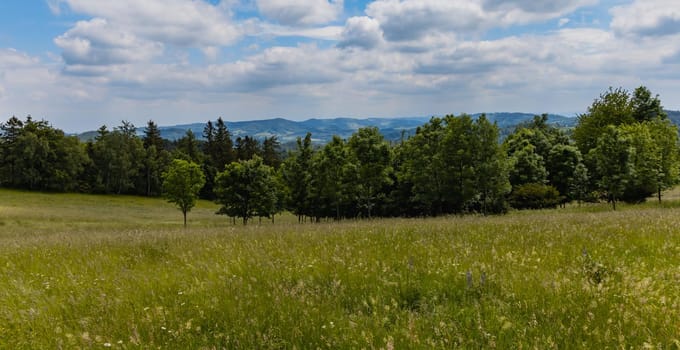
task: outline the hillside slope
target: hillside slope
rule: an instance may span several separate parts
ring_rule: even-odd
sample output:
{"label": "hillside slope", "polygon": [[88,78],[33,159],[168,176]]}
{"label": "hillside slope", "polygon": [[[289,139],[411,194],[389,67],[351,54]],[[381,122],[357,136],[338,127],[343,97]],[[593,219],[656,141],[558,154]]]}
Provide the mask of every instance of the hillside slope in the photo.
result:
{"label": "hillside slope", "polygon": [[[402,118],[371,118],[363,119],[351,118],[311,119],[303,121],[293,121],[281,118],[247,121],[225,122],[234,138],[241,137],[248,135],[260,139],[276,135],[282,143],[292,143],[299,137],[304,137],[307,132],[311,133],[314,142],[321,143],[327,143],[335,134],[346,140],[360,128],[374,126],[378,127],[385,138],[391,141],[397,141],[404,137],[412,135],[418,127],[429,121],[431,117],[406,117]],[[525,113],[512,113],[503,112],[485,114],[490,121],[497,123],[503,134],[511,132],[517,125],[531,120],[535,114]],[[162,137],[171,140],[176,140],[184,136],[189,129],[200,139],[203,139],[203,131],[205,123],[188,124],[160,127]],[[559,115],[549,114],[549,122],[560,127],[573,127],[577,119]],[[89,140],[96,136],[96,132],[91,131],[78,135],[81,140]],[[143,135],[143,127],[138,127],[138,134]],[[472,114],[472,118],[478,118],[482,113]]]}

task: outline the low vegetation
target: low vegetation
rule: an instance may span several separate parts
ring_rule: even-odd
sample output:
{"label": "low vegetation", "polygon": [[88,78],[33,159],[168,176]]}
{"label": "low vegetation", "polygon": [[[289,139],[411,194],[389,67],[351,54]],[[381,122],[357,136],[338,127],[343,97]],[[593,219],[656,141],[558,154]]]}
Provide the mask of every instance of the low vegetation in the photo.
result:
{"label": "low vegetation", "polygon": [[666,201],[635,206],[623,204],[614,212],[605,204],[573,205],[565,209],[516,212],[497,217],[468,216],[427,219],[386,219],[300,225],[292,215],[243,227],[213,213],[219,208],[211,202],[198,201],[186,230],[173,204],[151,198],[31,193],[0,190],[0,348],[25,349],[93,348],[173,348],[177,349],[248,348],[373,348],[377,349],[526,348],[680,348],[680,203],[668,196]]}

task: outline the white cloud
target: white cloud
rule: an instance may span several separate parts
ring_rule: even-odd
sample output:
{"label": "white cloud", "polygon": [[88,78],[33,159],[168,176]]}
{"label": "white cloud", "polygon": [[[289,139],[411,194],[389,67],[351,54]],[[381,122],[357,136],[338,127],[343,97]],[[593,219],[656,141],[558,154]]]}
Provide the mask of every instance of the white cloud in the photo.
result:
{"label": "white cloud", "polygon": [[107,19],[114,25],[119,25],[141,37],[180,46],[199,47],[232,44],[239,36],[239,32],[233,24],[228,11],[222,6],[215,6],[203,1],[179,0],[147,0],[143,1],[131,0],[102,1],[82,0],[64,0],[73,11]]}
{"label": "white cloud", "polygon": [[368,5],[366,14],[378,20],[384,32],[386,39],[393,41],[417,40],[433,32],[449,32],[461,34],[477,34],[494,27],[506,27],[512,25],[546,21],[572,12],[581,7],[597,3],[597,0],[563,0],[553,1],[517,0],[511,1],[489,0],[471,0],[467,1],[453,0],[377,0]]}
{"label": "white cloud", "polygon": [[343,30],[342,26],[303,27],[293,27],[270,23],[254,19],[244,21],[242,27],[246,35],[260,37],[302,37],[321,40],[334,41],[338,41]]}
{"label": "white cloud", "polygon": [[378,20],[385,35],[386,39],[393,41],[412,40],[419,38],[431,31],[474,31],[478,29],[486,15],[480,3],[476,1],[422,0],[378,0],[368,5],[366,12],[369,16]]}
{"label": "white cloud", "polygon": [[[73,12],[93,16],[93,20],[77,22],[76,26],[60,37],[56,41],[59,46],[65,49],[65,59],[71,58],[79,61],[103,63],[109,60],[125,62],[130,54],[129,50],[140,49],[144,51],[138,55],[148,58],[151,52],[165,45],[173,45],[179,47],[192,47],[201,49],[232,44],[240,37],[241,33],[231,18],[231,14],[225,5],[212,5],[204,1],[178,0],[127,0],[105,1],[77,0],[50,1],[50,8],[63,4],[68,6]],[[142,59],[140,56],[133,59]]]}
{"label": "white cloud", "polygon": [[610,10],[613,17],[611,24],[611,28],[619,34],[632,34],[638,36],[663,36],[676,34],[680,33],[680,2],[673,0],[636,0],[629,4],[615,7]]}
{"label": "white cloud", "polygon": [[344,0],[257,0],[257,5],[261,14],[270,19],[282,25],[293,26],[301,26],[320,25],[330,23],[338,19],[343,12]]}
{"label": "white cloud", "polygon": [[2,71],[11,70],[18,68],[31,66],[38,62],[38,60],[24,53],[11,48],[0,48],[0,67]]}
{"label": "white cloud", "polygon": [[162,43],[140,39],[133,33],[122,31],[117,27],[111,25],[106,19],[96,18],[89,21],[80,21],[69,31],[55,39],[55,44],[62,49],[62,56],[67,64],[106,65],[142,61],[149,61],[162,53],[163,47]]}
{"label": "white cloud", "polygon": [[341,35],[341,39],[337,46],[342,48],[357,47],[367,49],[371,49],[381,44],[383,40],[383,34],[378,21],[372,18],[366,17],[353,17],[348,19]]}

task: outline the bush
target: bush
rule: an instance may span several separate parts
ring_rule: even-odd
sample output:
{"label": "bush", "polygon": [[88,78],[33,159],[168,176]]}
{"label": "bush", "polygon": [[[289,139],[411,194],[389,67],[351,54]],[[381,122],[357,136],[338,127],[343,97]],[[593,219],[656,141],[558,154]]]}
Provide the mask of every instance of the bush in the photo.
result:
{"label": "bush", "polygon": [[561,203],[562,199],[559,192],[555,187],[537,183],[527,183],[529,184],[520,185],[513,189],[509,201],[512,207],[518,209],[531,209],[556,208]]}

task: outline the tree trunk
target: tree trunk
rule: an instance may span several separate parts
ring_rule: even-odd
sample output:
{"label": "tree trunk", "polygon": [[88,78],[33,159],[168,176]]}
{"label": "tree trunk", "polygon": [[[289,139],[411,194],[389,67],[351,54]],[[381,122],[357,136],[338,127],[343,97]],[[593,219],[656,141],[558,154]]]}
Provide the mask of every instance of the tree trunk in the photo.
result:
{"label": "tree trunk", "polygon": [[662,200],[661,187],[658,187],[658,200],[660,204]]}
{"label": "tree trunk", "polygon": [[187,212],[185,211],[183,211],[184,222],[184,226],[186,229],[187,225]]}

